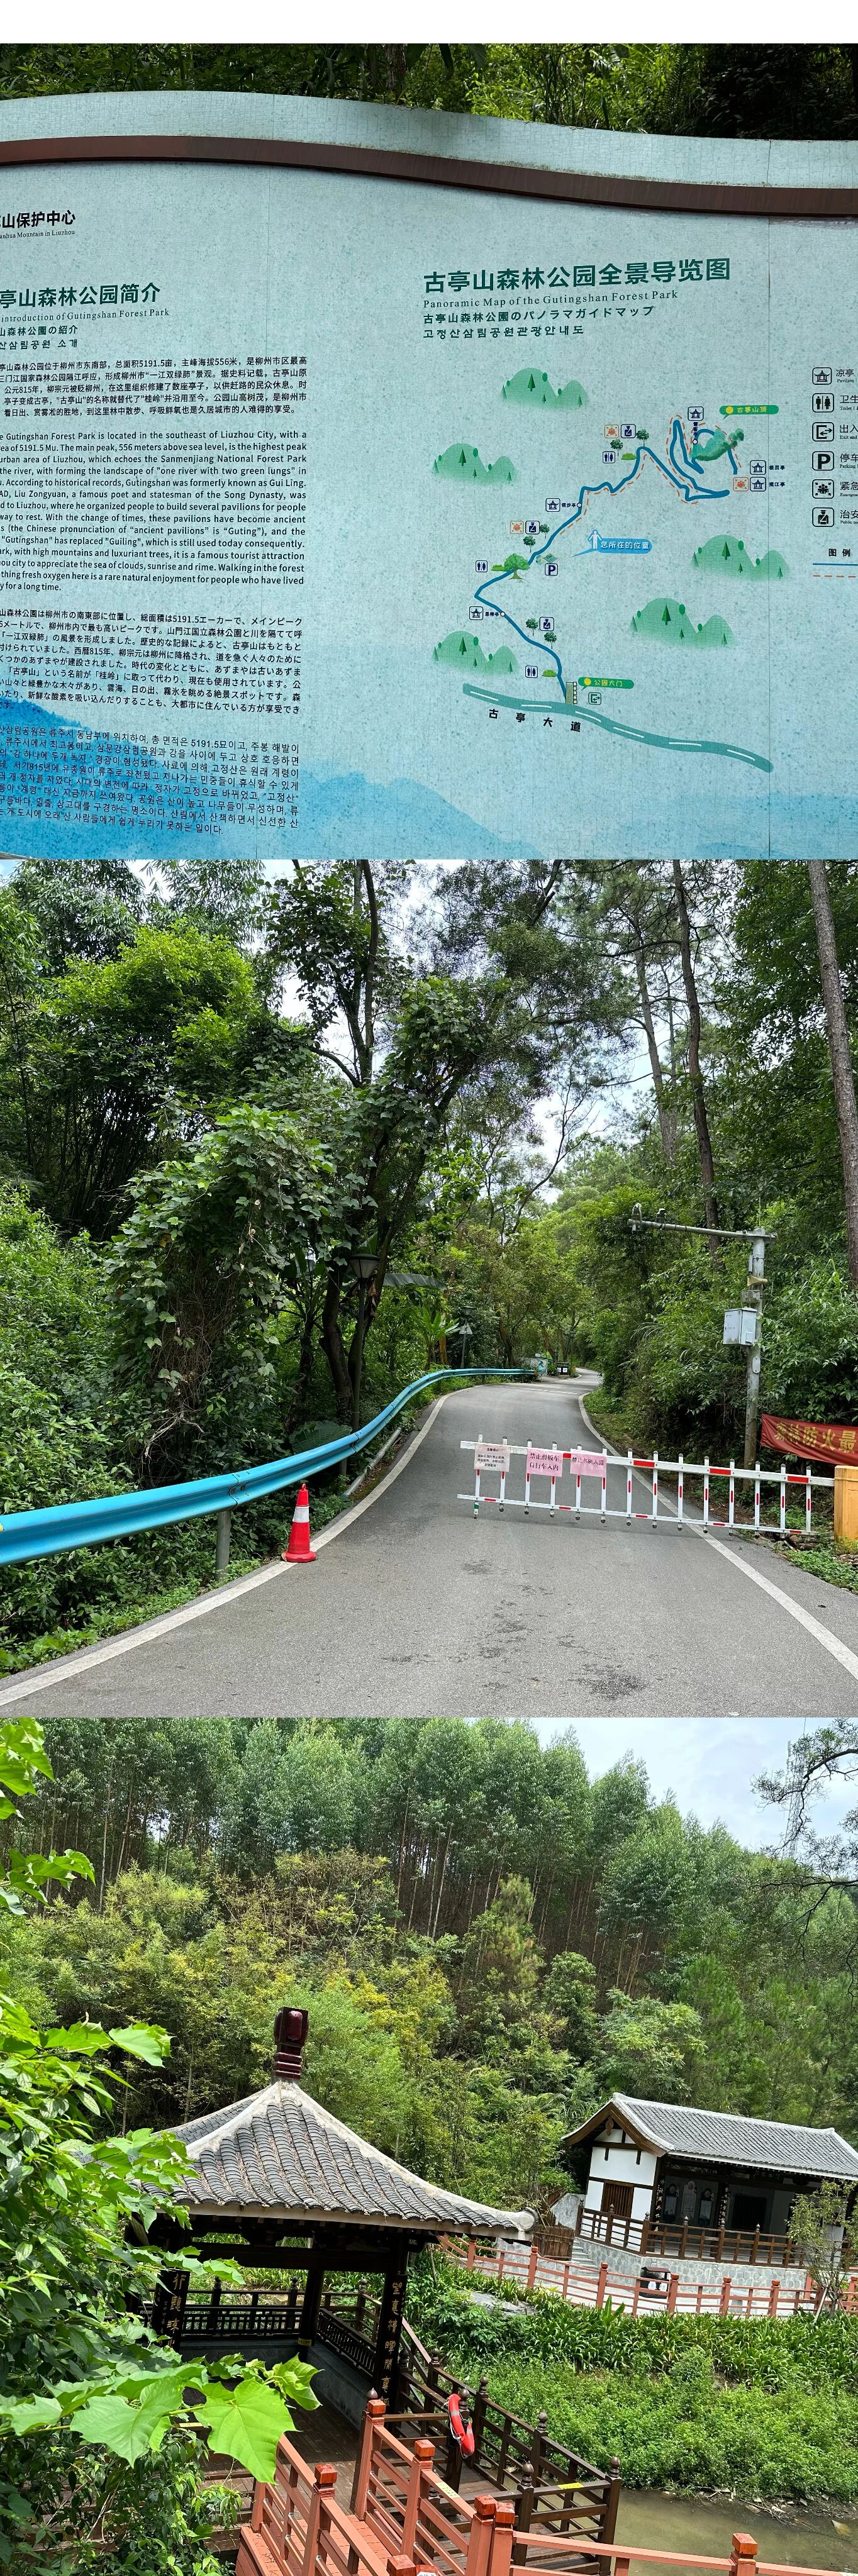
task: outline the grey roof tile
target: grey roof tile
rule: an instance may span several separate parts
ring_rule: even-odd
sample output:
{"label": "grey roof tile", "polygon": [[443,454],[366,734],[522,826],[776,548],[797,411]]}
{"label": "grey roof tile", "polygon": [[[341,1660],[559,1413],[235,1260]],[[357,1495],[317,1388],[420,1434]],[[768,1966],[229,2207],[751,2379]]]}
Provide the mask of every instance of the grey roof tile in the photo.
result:
{"label": "grey roof tile", "polygon": [[360,2138],[291,2081],[275,2080],[255,2095],[181,2125],[176,2132],[186,2145],[193,2167],[179,2194],[190,2208],[244,2212],[256,2209],[276,2212],[300,2226],[316,2218],[349,2219],[376,2226],[402,2225],[433,2232],[471,2228],[489,2234],[528,2237],[534,2223],[532,2212],[507,2212],[462,2198],[424,2180]]}
{"label": "grey roof tile", "polygon": [[[679,2104],[669,2104],[617,2093],[602,2108],[628,2117],[629,2124],[648,2137],[658,2151],[810,2178],[858,2181],[858,2152],[832,2128],[820,2129],[751,2118]],[[594,2130],[595,2115],[579,2129],[569,2133],[563,2144],[569,2144]]]}

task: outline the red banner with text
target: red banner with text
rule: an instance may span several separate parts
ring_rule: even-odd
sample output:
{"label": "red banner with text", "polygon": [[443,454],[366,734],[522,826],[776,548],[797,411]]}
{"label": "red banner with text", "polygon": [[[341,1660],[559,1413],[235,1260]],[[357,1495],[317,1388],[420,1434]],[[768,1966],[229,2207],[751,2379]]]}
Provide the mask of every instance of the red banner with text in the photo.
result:
{"label": "red banner with text", "polygon": [[787,1454],[825,1461],[858,1464],[858,1427],[823,1424],[773,1416],[763,1413],[761,1429],[761,1446],[773,1448]]}

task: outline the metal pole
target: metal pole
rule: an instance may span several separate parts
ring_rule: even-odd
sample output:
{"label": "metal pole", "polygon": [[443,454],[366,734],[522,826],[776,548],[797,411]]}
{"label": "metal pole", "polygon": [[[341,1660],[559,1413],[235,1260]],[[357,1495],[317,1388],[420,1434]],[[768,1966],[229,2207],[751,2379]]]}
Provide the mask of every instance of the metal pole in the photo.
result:
{"label": "metal pole", "polygon": [[748,1267],[748,1285],[750,1302],[756,1310],[755,1342],[748,1348],[748,1362],[744,1456],[743,1463],[746,1468],[753,1468],[757,1461],[760,1403],[762,1344],[762,1298],[765,1281],[765,1232],[761,1229],[753,1235]]}
{"label": "metal pole", "polygon": [[230,1549],[231,1517],[231,1508],[227,1507],[218,1511],[216,1518],[216,1575],[224,1575],[228,1568]]}
{"label": "metal pole", "polygon": [[360,1426],[360,1404],[366,1292],[366,1283],[362,1277],[359,1283],[359,1299],[355,1343],[355,1358],[352,1413],[352,1428],[356,1433]]}

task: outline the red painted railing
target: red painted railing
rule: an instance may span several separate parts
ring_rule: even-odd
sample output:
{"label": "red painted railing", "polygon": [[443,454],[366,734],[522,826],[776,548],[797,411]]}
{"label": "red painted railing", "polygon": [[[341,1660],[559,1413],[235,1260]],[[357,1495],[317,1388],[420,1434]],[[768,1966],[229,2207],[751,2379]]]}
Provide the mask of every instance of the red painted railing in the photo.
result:
{"label": "red painted railing", "polygon": [[[584,2569],[594,2576],[642,2576],[651,2567],[715,2571],[715,2576],[783,2576],[783,2569],[757,2559],[757,2543],[750,2534],[734,2533],[730,2558],[641,2548],[613,2540],[604,2543],[542,2529],[515,2530],[513,2502],[503,2496],[477,2495],[470,2502],[455,2494],[433,2470],[433,2444],[418,2439],[410,2451],[388,2430],[380,2401],[369,2401],[349,2511],[336,2503],[336,2470],[331,2466],[309,2467],[287,2439],[280,2442],[274,2483],[256,2485],[251,2523],[242,2530],[235,2576],[419,2576],[510,2576],[513,2568],[532,2569],[535,2576],[573,2576]],[[792,2568],[789,2576],[826,2576],[826,2571]]]}
{"label": "red painted railing", "polygon": [[[669,2313],[786,2319],[815,2308],[818,2295],[808,2273],[799,2287],[787,2288],[778,2280],[748,2285],[736,2282],[730,2272],[713,2282],[693,2282],[668,2265],[651,2262],[636,2275],[612,2271],[606,2258],[597,2269],[542,2255],[537,2246],[481,2251],[474,2240],[444,2240],[445,2249],[456,2264],[501,2288],[506,2283],[526,2293],[535,2289],[548,2291],[572,2304],[600,2309],[609,2298],[613,2306],[621,2304],[634,2315],[665,2309]],[[858,2313],[858,2273],[849,2276],[842,2303],[846,2314]]]}

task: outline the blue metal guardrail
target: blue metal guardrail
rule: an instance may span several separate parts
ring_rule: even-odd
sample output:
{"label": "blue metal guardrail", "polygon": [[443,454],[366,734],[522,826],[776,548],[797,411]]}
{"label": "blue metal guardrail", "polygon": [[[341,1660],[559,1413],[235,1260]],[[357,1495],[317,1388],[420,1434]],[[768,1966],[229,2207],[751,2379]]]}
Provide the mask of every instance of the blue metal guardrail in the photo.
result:
{"label": "blue metal guardrail", "polygon": [[410,1383],[370,1424],[329,1443],[265,1465],[193,1481],[5,1515],[0,1525],[0,1564],[18,1562],[100,1542],[188,1518],[225,1511],[326,1471],[367,1447],[416,1395],[443,1380],[522,1378],[527,1368],[437,1369]]}

